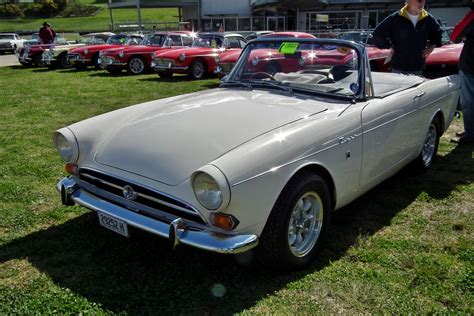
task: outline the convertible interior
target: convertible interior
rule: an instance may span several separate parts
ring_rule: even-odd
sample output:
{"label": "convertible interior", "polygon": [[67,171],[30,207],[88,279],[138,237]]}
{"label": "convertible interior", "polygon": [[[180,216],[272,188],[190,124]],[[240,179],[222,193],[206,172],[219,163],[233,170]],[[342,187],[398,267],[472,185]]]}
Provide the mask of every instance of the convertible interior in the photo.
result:
{"label": "convertible interior", "polygon": [[[292,73],[286,73],[278,72],[272,77],[283,84],[304,86],[305,85],[325,85],[332,90],[340,88],[350,91],[350,84],[358,82],[358,73],[350,70],[340,71],[338,70],[334,71],[334,66],[332,69],[311,71],[304,71]],[[397,74],[382,72],[371,72],[372,80],[374,84],[374,97],[381,98],[412,87],[418,85],[427,79],[418,76]]]}

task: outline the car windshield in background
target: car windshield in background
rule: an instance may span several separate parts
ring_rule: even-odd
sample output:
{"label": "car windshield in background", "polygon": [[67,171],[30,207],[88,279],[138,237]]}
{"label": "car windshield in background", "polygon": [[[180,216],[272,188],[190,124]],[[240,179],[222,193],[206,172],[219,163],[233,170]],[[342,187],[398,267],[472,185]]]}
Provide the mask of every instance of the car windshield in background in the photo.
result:
{"label": "car windshield in background", "polygon": [[140,44],[143,45],[150,45],[163,46],[164,40],[165,42],[166,35],[162,34],[148,34],[143,40]]}
{"label": "car windshield in background", "polygon": [[224,81],[222,85],[239,85],[249,87],[253,87],[284,90],[289,91],[297,90],[304,93],[321,93],[340,96],[352,97],[359,92],[359,59],[358,52],[352,47],[332,42],[289,41],[281,40],[270,41],[266,40],[254,42],[247,45],[238,62],[228,79]]}
{"label": "car windshield in background", "polygon": [[194,40],[193,45],[193,47],[199,47],[216,48],[220,48],[222,45],[222,38],[220,37],[215,37],[213,36],[207,37],[201,36],[203,37],[198,37]]}
{"label": "car windshield in background", "polygon": [[13,35],[0,35],[0,39],[3,40],[13,40],[15,39]]}
{"label": "car windshield in background", "polygon": [[117,35],[109,37],[106,43],[107,44],[111,44],[109,45],[116,44],[125,44],[127,40],[127,36],[123,35]]}
{"label": "car windshield in background", "polygon": [[373,38],[371,34],[366,32],[348,32],[346,33],[342,33],[340,37],[340,39],[366,44],[373,45]]}

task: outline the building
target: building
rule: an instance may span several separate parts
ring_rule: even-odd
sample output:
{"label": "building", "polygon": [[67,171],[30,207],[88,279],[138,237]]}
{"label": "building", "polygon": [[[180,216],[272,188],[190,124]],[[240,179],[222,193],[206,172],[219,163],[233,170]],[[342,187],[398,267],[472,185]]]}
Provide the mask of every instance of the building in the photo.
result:
{"label": "building", "polygon": [[[109,0],[109,8],[128,7],[155,7],[179,7],[180,21],[189,22],[194,30],[209,31],[223,30],[228,31],[243,31],[272,30],[276,31],[291,30],[305,31],[313,33],[334,29],[369,29],[374,27],[389,14],[403,6],[404,0],[264,0],[171,0],[167,1],[153,0]],[[426,7],[433,15],[441,20],[446,26],[452,26],[460,20],[469,9],[470,0],[430,0]]]}

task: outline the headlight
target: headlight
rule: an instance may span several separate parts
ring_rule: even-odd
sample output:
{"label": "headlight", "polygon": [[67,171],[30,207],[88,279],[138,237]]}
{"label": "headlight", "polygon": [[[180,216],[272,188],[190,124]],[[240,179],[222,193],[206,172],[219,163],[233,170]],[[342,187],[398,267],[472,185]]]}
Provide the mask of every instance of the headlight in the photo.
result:
{"label": "headlight", "polygon": [[196,197],[201,204],[206,208],[211,210],[215,210],[219,208],[222,204],[223,200],[222,192],[219,187],[216,180],[208,174],[204,172],[199,172],[194,176],[193,183],[193,187]]}
{"label": "headlight", "polygon": [[229,205],[231,197],[231,193],[227,178],[220,169],[213,165],[206,165],[194,172],[190,178],[194,193],[200,204],[209,210],[218,211],[222,211]]}
{"label": "headlight", "polygon": [[85,50],[84,48],[84,55],[87,55],[89,51],[88,51],[87,47]]}
{"label": "headlight", "polygon": [[178,59],[181,61],[184,61],[185,59],[185,54],[183,53],[181,54],[180,54]]}
{"label": "headlight", "polygon": [[121,58],[125,57],[124,56],[124,52],[122,51],[121,51],[118,53],[118,57]]}
{"label": "headlight", "polygon": [[67,128],[62,128],[54,133],[53,140],[54,144],[57,149],[59,154],[64,161],[74,163],[78,160],[79,152],[77,142],[75,137],[71,130]]}

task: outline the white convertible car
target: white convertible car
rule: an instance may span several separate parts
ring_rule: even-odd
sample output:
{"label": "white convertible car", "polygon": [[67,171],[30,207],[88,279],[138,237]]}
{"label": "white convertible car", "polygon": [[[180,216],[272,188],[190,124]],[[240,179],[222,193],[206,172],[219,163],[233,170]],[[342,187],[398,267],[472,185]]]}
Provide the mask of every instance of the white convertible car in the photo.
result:
{"label": "white convertible car", "polygon": [[173,247],[181,244],[221,253],[236,254],[254,249],[256,258],[269,267],[283,269],[296,269],[308,265],[317,255],[321,240],[326,235],[331,212],[349,203],[411,162],[421,170],[430,167],[436,154],[440,137],[450,124],[459,98],[459,78],[453,76],[430,80],[415,76],[371,72],[364,45],[342,40],[271,38],[252,41],[246,46],[233,70],[223,81],[220,88],[131,106],[64,127],[54,133],[54,143],[70,174],[57,184],[64,205],[78,204],[97,212],[100,224],[127,237],[131,226],[169,239]]}

